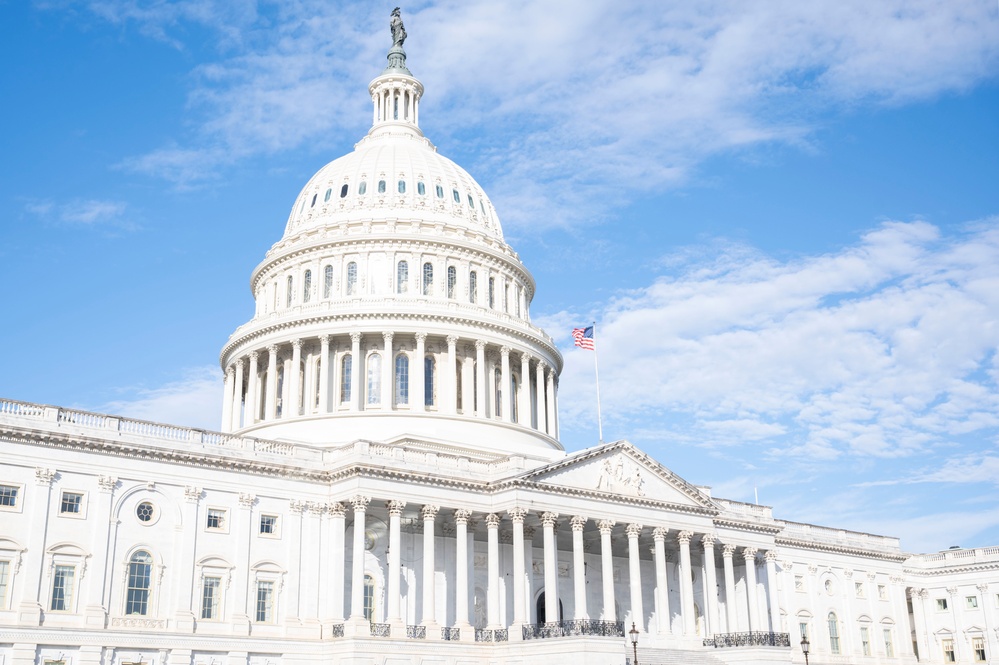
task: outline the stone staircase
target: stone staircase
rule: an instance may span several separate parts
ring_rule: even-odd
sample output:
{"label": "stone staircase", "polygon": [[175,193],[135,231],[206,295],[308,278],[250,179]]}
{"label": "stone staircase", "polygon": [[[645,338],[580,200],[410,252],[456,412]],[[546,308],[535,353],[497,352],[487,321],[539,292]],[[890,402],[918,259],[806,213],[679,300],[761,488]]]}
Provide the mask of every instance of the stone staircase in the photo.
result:
{"label": "stone staircase", "polygon": [[[638,659],[639,665],[726,665],[725,661],[718,658],[710,650],[690,650],[655,648],[638,648]],[[631,665],[631,653],[629,649],[628,660]]]}

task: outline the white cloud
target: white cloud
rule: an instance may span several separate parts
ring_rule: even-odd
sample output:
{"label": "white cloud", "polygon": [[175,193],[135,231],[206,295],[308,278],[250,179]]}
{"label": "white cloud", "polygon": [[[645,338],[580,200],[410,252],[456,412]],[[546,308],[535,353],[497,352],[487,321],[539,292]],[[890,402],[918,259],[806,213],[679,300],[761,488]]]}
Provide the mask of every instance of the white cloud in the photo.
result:
{"label": "white cloud", "polygon": [[223,387],[219,367],[206,366],[186,369],[182,378],[154,388],[140,387],[127,389],[128,396],[91,408],[94,410],[138,419],[216,431],[220,429]]}
{"label": "white cloud", "polygon": [[75,199],[68,202],[59,204],[50,200],[32,201],[25,204],[25,211],[47,222],[82,227],[113,227],[120,230],[134,230],[138,228],[137,223],[126,215],[127,204],[120,201],[89,199]]}
{"label": "white cloud", "polygon": [[[999,17],[992,0],[797,2],[744,3],[733,0],[656,6],[635,2],[472,2],[444,0],[406,14],[410,68],[427,84],[422,116],[448,155],[470,146],[467,165],[490,192],[509,227],[539,229],[601,219],[621,200],[686,181],[705,157],[771,142],[804,144],[827,115],[860,105],[901,104],[967,88],[993,75],[999,64]],[[366,128],[366,82],[379,71],[388,44],[387,20],[364,3],[333,4],[305,0],[293,4],[166,3],[104,0],[90,4],[96,15],[182,47],[187,22],[209,27],[217,34],[218,59],[193,69],[189,109],[196,130],[176,143],[124,163],[187,185],[214,172],[203,164],[218,165],[253,155],[354,138]]]}

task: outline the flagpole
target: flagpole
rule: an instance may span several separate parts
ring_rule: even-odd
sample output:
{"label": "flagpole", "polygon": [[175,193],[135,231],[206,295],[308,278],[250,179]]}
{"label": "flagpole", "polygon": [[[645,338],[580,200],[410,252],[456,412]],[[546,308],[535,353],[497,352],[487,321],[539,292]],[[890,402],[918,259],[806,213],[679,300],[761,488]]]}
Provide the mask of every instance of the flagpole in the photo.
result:
{"label": "flagpole", "polygon": [[598,429],[599,443],[603,444],[601,408],[600,401],[599,378],[597,351],[595,328],[595,321],[592,324],[593,329],[595,374],[596,382],[597,407],[598,423]]}

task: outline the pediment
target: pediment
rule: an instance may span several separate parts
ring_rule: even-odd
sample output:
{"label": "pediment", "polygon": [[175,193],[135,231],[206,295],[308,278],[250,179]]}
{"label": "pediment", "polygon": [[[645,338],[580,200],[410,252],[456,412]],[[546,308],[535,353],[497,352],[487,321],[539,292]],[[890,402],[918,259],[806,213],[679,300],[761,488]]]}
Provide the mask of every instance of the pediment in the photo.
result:
{"label": "pediment", "polygon": [[569,489],[587,493],[614,495],[621,498],[640,499],[693,508],[713,510],[718,509],[708,496],[626,441],[620,441],[582,451],[558,462],[535,470],[525,475],[522,479],[532,483]]}

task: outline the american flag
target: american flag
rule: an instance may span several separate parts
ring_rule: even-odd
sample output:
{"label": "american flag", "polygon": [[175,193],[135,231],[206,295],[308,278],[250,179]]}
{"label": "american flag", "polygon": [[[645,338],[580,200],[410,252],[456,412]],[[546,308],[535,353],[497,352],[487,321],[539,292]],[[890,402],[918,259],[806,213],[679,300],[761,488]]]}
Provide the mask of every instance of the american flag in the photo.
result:
{"label": "american flag", "polygon": [[582,328],[573,328],[572,335],[575,346],[588,350],[595,350],[594,330],[593,326]]}

